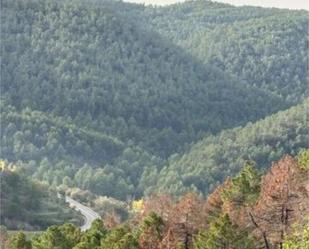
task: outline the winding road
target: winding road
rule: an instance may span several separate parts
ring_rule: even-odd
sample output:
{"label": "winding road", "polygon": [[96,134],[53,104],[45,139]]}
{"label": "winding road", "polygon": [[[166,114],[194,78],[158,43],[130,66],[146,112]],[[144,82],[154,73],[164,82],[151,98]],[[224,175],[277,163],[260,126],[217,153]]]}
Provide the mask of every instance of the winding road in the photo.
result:
{"label": "winding road", "polygon": [[67,196],[66,195],[65,200],[68,204],[69,202],[70,207],[75,209],[81,212],[81,213],[84,217],[84,224],[80,227],[82,231],[88,230],[91,226],[92,222],[97,219],[100,219],[101,217],[100,215],[88,207],[82,204]]}

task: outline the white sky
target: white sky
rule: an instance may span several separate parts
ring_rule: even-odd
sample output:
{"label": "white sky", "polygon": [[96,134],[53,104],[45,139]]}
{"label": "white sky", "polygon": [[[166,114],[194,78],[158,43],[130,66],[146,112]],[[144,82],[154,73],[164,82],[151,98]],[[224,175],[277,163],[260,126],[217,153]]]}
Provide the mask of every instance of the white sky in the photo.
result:
{"label": "white sky", "polygon": [[[260,6],[265,7],[289,8],[292,9],[304,9],[309,10],[309,0],[215,0],[218,2],[223,2],[228,3],[239,6],[244,5]],[[182,2],[185,0],[125,0],[123,1],[139,3],[152,4],[164,5],[178,2]]]}

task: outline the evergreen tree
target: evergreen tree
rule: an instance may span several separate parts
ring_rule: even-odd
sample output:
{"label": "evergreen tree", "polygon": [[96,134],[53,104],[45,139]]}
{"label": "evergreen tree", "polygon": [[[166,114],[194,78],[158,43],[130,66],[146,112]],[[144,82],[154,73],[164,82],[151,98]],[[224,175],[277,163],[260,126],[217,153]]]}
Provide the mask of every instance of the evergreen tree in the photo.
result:
{"label": "evergreen tree", "polygon": [[253,162],[247,162],[244,166],[241,172],[236,176],[232,178],[231,185],[229,189],[223,192],[223,198],[227,199],[240,205],[245,204],[251,204],[255,202],[259,196],[260,190],[261,174],[256,170]]}
{"label": "evergreen tree", "polygon": [[8,249],[31,249],[31,242],[26,240],[26,237],[24,233],[20,232],[12,236],[9,240],[9,245]]}
{"label": "evergreen tree", "polygon": [[211,223],[209,229],[200,232],[196,237],[194,241],[194,249],[257,249],[253,241],[250,237],[246,231],[243,231],[238,227],[232,223],[227,214],[226,214],[219,217]]}

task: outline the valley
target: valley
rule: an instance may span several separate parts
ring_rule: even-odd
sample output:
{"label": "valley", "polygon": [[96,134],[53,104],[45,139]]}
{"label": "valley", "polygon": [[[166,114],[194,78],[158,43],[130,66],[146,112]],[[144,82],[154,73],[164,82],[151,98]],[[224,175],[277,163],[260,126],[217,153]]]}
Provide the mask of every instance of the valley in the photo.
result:
{"label": "valley", "polygon": [[[305,220],[309,217],[307,197],[309,126],[308,11],[245,6],[241,7],[205,0],[197,0],[163,6],[143,5],[114,0],[14,0],[1,0],[1,71],[0,102],[1,226],[5,235],[2,241],[8,249],[160,249],[164,248],[177,249],[301,249],[290,245],[306,240],[307,233]],[[300,202],[303,208],[287,224],[275,223],[281,230],[264,223],[259,224],[254,215],[269,218],[274,211],[261,204],[262,200],[278,205],[287,200],[280,196],[278,202],[267,197],[274,186],[268,188],[261,175],[268,177],[273,165],[278,165],[280,175],[290,184],[297,178],[302,184],[293,192],[295,199],[287,204],[293,211]],[[30,240],[22,234],[6,235],[5,230],[43,231]],[[225,195],[226,188],[241,180],[244,193],[235,185],[235,192]],[[220,234],[231,246],[218,245],[216,234]],[[263,244],[263,234],[268,229],[277,230],[269,233],[268,245]],[[10,240],[20,243],[25,246],[7,247]],[[56,192],[67,197],[58,199]],[[59,244],[55,244],[51,238],[58,238]],[[231,212],[234,207],[239,213]]]}

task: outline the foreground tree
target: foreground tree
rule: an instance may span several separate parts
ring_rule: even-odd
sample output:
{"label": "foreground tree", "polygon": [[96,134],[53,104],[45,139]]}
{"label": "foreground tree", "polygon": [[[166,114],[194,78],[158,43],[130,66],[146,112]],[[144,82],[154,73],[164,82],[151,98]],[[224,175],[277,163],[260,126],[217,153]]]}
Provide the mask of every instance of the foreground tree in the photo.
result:
{"label": "foreground tree", "polygon": [[252,223],[256,227],[254,232],[256,235],[260,234],[266,248],[271,248],[273,247],[282,249],[284,246],[284,238],[293,231],[291,226],[296,222],[304,222],[304,218],[309,214],[309,202],[307,186],[309,182],[308,175],[308,171],[293,158],[289,156],[286,156],[273,165],[267,174],[263,177],[261,186],[262,186],[259,200],[252,210],[249,212]]}
{"label": "foreground tree", "polygon": [[211,223],[209,229],[200,232],[196,237],[194,241],[194,249],[256,249],[256,246],[251,238],[247,232],[242,230],[236,225],[232,224],[231,220],[227,214],[221,216],[215,220]]}
{"label": "foreground tree", "polygon": [[155,249],[159,248],[159,245],[162,239],[163,232],[164,226],[164,222],[162,218],[154,212],[152,212],[147,216],[145,217],[143,221],[140,229],[141,231],[139,237],[139,244],[142,249]]}
{"label": "foreground tree", "polygon": [[137,239],[136,238],[132,233],[129,227],[125,226],[121,226],[114,229],[110,231],[107,235],[101,242],[101,244],[100,249],[137,249],[139,248]]}
{"label": "foreground tree", "polygon": [[24,233],[20,232],[11,237],[9,241],[9,245],[8,249],[32,249],[31,242],[26,240],[26,237]]}
{"label": "foreground tree", "polygon": [[100,245],[102,239],[104,239],[107,233],[107,231],[102,220],[98,219],[92,223],[92,224],[90,229],[83,233],[81,240],[82,241],[82,245],[79,246],[82,248],[84,248],[81,246],[86,246],[92,248],[98,248]]}
{"label": "foreground tree", "polygon": [[254,162],[248,161],[244,166],[241,172],[231,180],[231,187],[223,192],[223,197],[228,200],[238,205],[247,204],[251,204],[255,202],[259,196],[260,190],[261,175],[255,168]]}
{"label": "foreground tree", "polygon": [[47,230],[38,237],[33,239],[32,241],[32,245],[34,249],[49,249],[53,248],[62,249],[70,249],[80,242],[81,238],[81,233],[79,228],[77,228],[70,224],[65,224],[61,226],[52,226],[47,229]]}
{"label": "foreground tree", "polygon": [[0,225],[0,248],[6,248],[8,247],[9,237],[7,230],[5,226]]}

